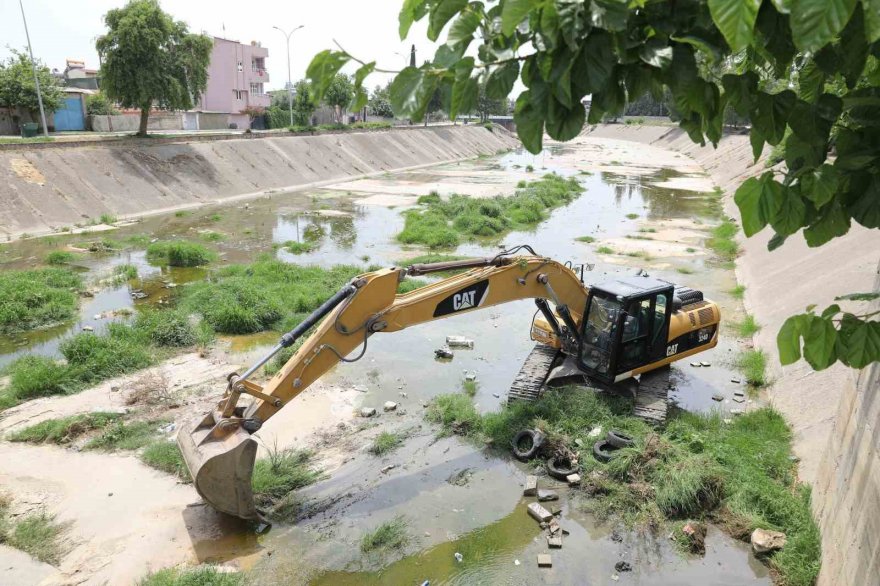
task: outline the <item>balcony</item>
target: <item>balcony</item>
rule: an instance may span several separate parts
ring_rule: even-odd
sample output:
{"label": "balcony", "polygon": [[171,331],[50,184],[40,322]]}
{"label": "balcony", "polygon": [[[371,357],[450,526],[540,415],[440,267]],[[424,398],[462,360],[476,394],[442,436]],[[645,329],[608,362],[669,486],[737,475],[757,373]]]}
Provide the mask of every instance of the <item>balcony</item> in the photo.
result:
{"label": "balcony", "polygon": [[256,68],[252,68],[250,78],[250,80],[255,82],[262,83],[268,83],[270,80],[268,71],[266,69]]}

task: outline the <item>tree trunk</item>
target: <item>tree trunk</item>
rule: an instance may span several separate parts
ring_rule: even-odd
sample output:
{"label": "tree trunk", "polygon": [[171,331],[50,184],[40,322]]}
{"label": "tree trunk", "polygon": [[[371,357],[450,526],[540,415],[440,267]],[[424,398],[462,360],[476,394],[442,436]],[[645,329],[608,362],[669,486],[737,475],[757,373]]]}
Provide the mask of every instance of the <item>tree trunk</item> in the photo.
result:
{"label": "tree trunk", "polygon": [[148,118],[149,118],[150,106],[146,106],[141,109],[139,129],[137,135],[138,136],[143,137],[147,136]]}

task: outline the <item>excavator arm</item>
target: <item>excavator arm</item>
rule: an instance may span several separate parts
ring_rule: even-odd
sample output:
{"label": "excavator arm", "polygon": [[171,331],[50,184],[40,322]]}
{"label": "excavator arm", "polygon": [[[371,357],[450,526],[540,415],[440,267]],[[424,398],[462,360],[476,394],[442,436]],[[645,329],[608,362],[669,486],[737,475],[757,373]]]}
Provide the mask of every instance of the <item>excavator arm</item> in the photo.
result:
{"label": "excavator arm", "polygon": [[[226,394],[215,409],[194,425],[180,431],[178,442],[199,494],[217,510],[246,519],[261,519],[253,500],[251,480],[258,445],[251,436],[271,417],[340,361],[350,362],[358,359],[366,352],[370,337],[375,334],[395,332],[411,326],[526,298],[552,300],[569,334],[576,337],[588,290],[573,271],[556,261],[535,255],[514,257],[502,252],[496,257],[382,269],[357,276],[292,331],[283,335],[278,345],[244,373],[230,375]],[[275,376],[262,387],[248,379],[283,348],[291,346],[314,326],[314,331]],[[404,294],[397,294],[399,283],[408,278],[457,268],[471,268],[467,272],[438,281]],[[248,406],[238,404],[244,394],[254,397]],[[357,350],[355,358],[346,358]]]}

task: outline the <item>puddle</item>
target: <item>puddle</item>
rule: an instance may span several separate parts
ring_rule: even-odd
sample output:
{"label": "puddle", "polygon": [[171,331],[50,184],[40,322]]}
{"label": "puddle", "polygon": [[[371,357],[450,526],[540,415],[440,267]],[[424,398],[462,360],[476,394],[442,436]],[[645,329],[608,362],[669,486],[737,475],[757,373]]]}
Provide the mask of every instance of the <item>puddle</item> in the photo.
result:
{"label": "puddle", "polygon": [[[355,436],[330,477],[301,491],[304,500],[323,504],[312,516],[293,525],[280,524],[257,542],[241,539],[236,528],[217,528],[217,538],[195,544],[199,561],[246,560],[263,583],[366,584],[474,584],[533,584],[610,583],[615,560],[626,559],[635,570],[620,577],[621,584],[713,584],[770,583],[766,569],[749,554],[746,546],[711,530],[706,557],[688,560],[672,550],[666,538],[635,538],[623,544],[612,541],[605,528],[563,501],[563,525],[571,532],[562,551],[553,550],[553,569],[538,570],[534,556],[547,550],[537,526],[525,513],[519,484],[525,470],[508,460],[494,457],[453,437],[439,440],[425,427],[389,457],[379,459],[367,454],[364,435]],[[633,159],[633,146],[580,138],[574,145],[552,145],[539,156],[521,152],[339,184],[309,193],[279,194],[257,200],[150,218],[101,236],[121,240],[133,235],[197,240],[218,251],[222,263],[248,262],[265,253],[299,264],[393,265],[422,252],[394,242],[404,223],[400,211],[431,190],[486,196],[511,192],[516,183],[553,171],[578,178],[587,191],[567,207],[554,210],[536,230],[511,233],[501,240],[462,244],[454,254],[482,256],[496,255],[500,245],[531,244],[537,252],[561,261],[594,265],[584,277],[589,284],[646,267],[653,276],[697,288],[720,305],[726,320],[740,307],[726,292],[734,286],[733,274],[712,262],[702,245],[709,227],[718,221],[719,203],[693,162],[658,148]],[[356,404],[379,407],[389,399],[400,403],[400,415],[384,414],[377,427],[388,430],[421,425],[421,405],[438,394],[460,391],[464,371],[476,371],[479,383],[474,401],[482,412],[498,409],[517,370],[533,346],[527,335],[536,306],[526,299],[472,315],[456,316],[388,335],[375,335],[364,360],[338,367],[321,379],[324,384],[342,388],[363,387]],[[112,319],[94,316],[174,302],[175,286],[206,278],[208,269],[160,269],[147,263],[143,249],[113,255],[87,256],[80,262],[87,284],[106,276],[120,263],[136,264],[140,278],[102,291],[85,301],[75,323],[0,340],[0,365],[28,352],[56,356],[59,341],[89,325],[99,332]],[[673,366],[675,402],[686,410],[730,409],[734,390],[732,359],[740,343],[723,330],[719,347],[700,356],[713,366],[692,369],[685,360]],[[415,537],[404,558],[361,556],[358,539],[366,531],[400,514],[406,515]],[[81,235],[60,235],[3,246],[0,253],[3,268],[33,267],[49,250],[89,239]],[[277,341],[277,333],[222,337],[233,355],[251,354]],[[474,349],[456,349],[452,362],[435,362],[433,352],[452,333],[475,339]],[[292,407],[271,419],[260,436],[271,440],[272,428],[296,430],[303,414]],[[649,251],[651,259],[595,251],[605,241],[625,251]],[[279,246],[288,240],[315,244],[313,252],[296,255]],[[448,483],[447,479],[467,468],[475,472],[462,487]],[[132,300],[133,289],[144,290],[147,299]],[[396,467],[385,475],[377,470],[389,462]],[[584,235],[596,239],[592,245],[574,240]],[[710,398],[717,392],[727,399],[719,405]],[[465,558],[460,564],[452,556],[458,550]],[[220,235],[210,242],[204,235],[209,231]]]}

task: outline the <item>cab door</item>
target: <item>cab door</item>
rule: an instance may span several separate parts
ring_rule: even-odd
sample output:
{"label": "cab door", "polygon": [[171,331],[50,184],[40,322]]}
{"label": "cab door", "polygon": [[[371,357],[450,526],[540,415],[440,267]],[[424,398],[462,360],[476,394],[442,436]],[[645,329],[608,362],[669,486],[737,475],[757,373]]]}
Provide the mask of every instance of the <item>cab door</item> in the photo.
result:
{"label": "cab door", "polygon": [[627,301],[624,317],[621,326],[621,337],[617,374],[625,373],[665,357],[667,350],[666,345],[668,336],[672,294],[671,290],[656,292],[646,296],[633,298]]}

